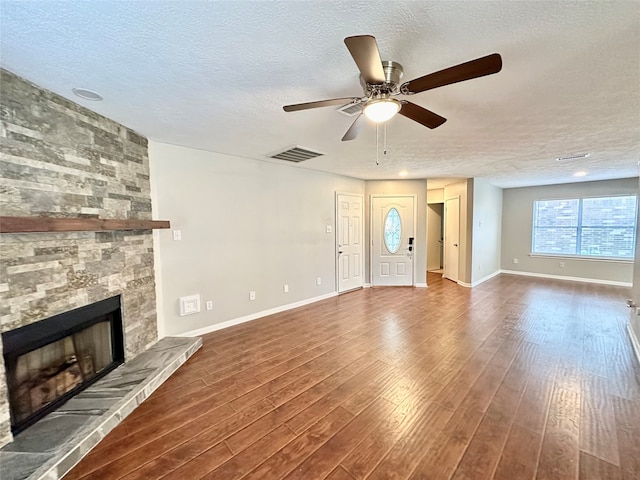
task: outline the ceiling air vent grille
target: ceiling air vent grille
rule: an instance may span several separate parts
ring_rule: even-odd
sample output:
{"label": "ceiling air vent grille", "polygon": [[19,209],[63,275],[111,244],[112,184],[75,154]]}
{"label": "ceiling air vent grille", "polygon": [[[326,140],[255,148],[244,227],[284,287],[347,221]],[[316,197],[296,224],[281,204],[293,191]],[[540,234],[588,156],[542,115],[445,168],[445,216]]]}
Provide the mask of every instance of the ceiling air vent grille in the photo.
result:
{"label": "ceiling air vent grille", "polygon": [[273,158],[297,163],[300,162],[323,155],[324,153],[319,152],[303,147],[298,146],[294,146],[287,149],[283,151],[269,156],[271,158]]}
{"label": "ceiling air vent grille", "polygon": [[357,103],[350,103],[338,108],[337,111],[347,116],[352,117],[361,113],[362,113],[365,104],[361,102]]}

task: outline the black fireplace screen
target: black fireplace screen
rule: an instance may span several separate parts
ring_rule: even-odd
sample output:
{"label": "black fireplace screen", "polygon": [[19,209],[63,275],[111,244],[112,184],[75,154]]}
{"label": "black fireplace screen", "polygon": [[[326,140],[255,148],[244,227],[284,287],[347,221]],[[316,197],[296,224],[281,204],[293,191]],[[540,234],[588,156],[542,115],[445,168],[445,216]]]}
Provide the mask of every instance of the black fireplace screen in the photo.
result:
{"label": "black fireplace screen", "polygon": [[124,359],[123,336],[119,296],[64,313],[6,333],[2,335],[9,396],[12,430],[17,433],[33,423],[122,363]]}

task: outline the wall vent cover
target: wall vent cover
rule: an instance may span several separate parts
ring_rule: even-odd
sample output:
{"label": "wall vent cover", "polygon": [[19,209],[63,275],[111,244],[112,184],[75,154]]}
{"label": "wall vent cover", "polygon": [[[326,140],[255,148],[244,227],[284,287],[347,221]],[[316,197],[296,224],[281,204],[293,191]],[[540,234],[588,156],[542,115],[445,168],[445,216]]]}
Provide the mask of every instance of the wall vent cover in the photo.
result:
{"label": "wall vent cover", "polygon": [[297,146],[293,146],[283,151],[273,154],[269,155],[269,158],[273,158],[296,163],[311,159],[325,154],[323,153],[309,149],[305,147]]}
{"label": "wall vent cover", "polygon": [[358,103],[350,103],[338,108],[337,111],[347,116],[352,117],[359,114],[363,111],[365,104],[363,101]]}

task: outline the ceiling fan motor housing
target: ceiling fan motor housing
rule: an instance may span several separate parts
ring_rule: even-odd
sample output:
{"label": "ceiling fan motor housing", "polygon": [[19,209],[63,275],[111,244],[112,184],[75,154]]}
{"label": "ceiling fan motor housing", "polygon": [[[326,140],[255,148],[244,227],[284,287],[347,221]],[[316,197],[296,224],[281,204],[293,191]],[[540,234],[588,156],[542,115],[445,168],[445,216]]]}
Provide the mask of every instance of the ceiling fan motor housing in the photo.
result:
{"label": "ceiling fan motor housing", "polygon": [[397,62],[391,61],[383,61],[382,64],[385,77],[385,83],[380,85],[372,84],[367,84],[364,79],[360,75],[360,82],[367,96],[369,96],[382,93],[396,95],[400,93],[400,81],[403,75],[403,66]]}

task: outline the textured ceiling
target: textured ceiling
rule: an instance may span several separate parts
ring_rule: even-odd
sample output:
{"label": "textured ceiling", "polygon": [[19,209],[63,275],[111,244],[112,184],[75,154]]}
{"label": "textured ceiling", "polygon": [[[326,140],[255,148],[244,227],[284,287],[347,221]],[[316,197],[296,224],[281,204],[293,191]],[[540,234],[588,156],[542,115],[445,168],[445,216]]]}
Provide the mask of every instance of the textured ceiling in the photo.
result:
{"label": "textured ceiling", "polygon": [[[408,170],[408,178],[482,177],[501,187],[509,187],[637,176],[640,151],[640,1],[434,2],[355,1],[275,2],[50,1],[44,2],[0,0],[0,63],[4,68],[120,122],[154,140],[257,159],[296,144],[326,153],[299,166],[367,179],[399,178],[399,171]],[[367,34],[376,36],[383,60],[395,60],[405,67],[404,81],[494,52],[503,55],[503,70],[497,74],[413,95],[411,100],[449,119],[443,126],[432,131],[399,115],[387,124],[387,155],[381,154],[376,166],[376,127],[369,124],[354,142],[339,141],[353,120],[335,111],[333,107],[289,113],[282,111],[282,105],[344,96],[361,95],[357,69],[343,42],[344,36]],[[73,96],[72,87],[93,89],[104,95],[104,102],[89,102]],[[555,157],[591,152],[587,159],[559,163]],[[572,177],[577,170],[589,172],[585,178]]]}

